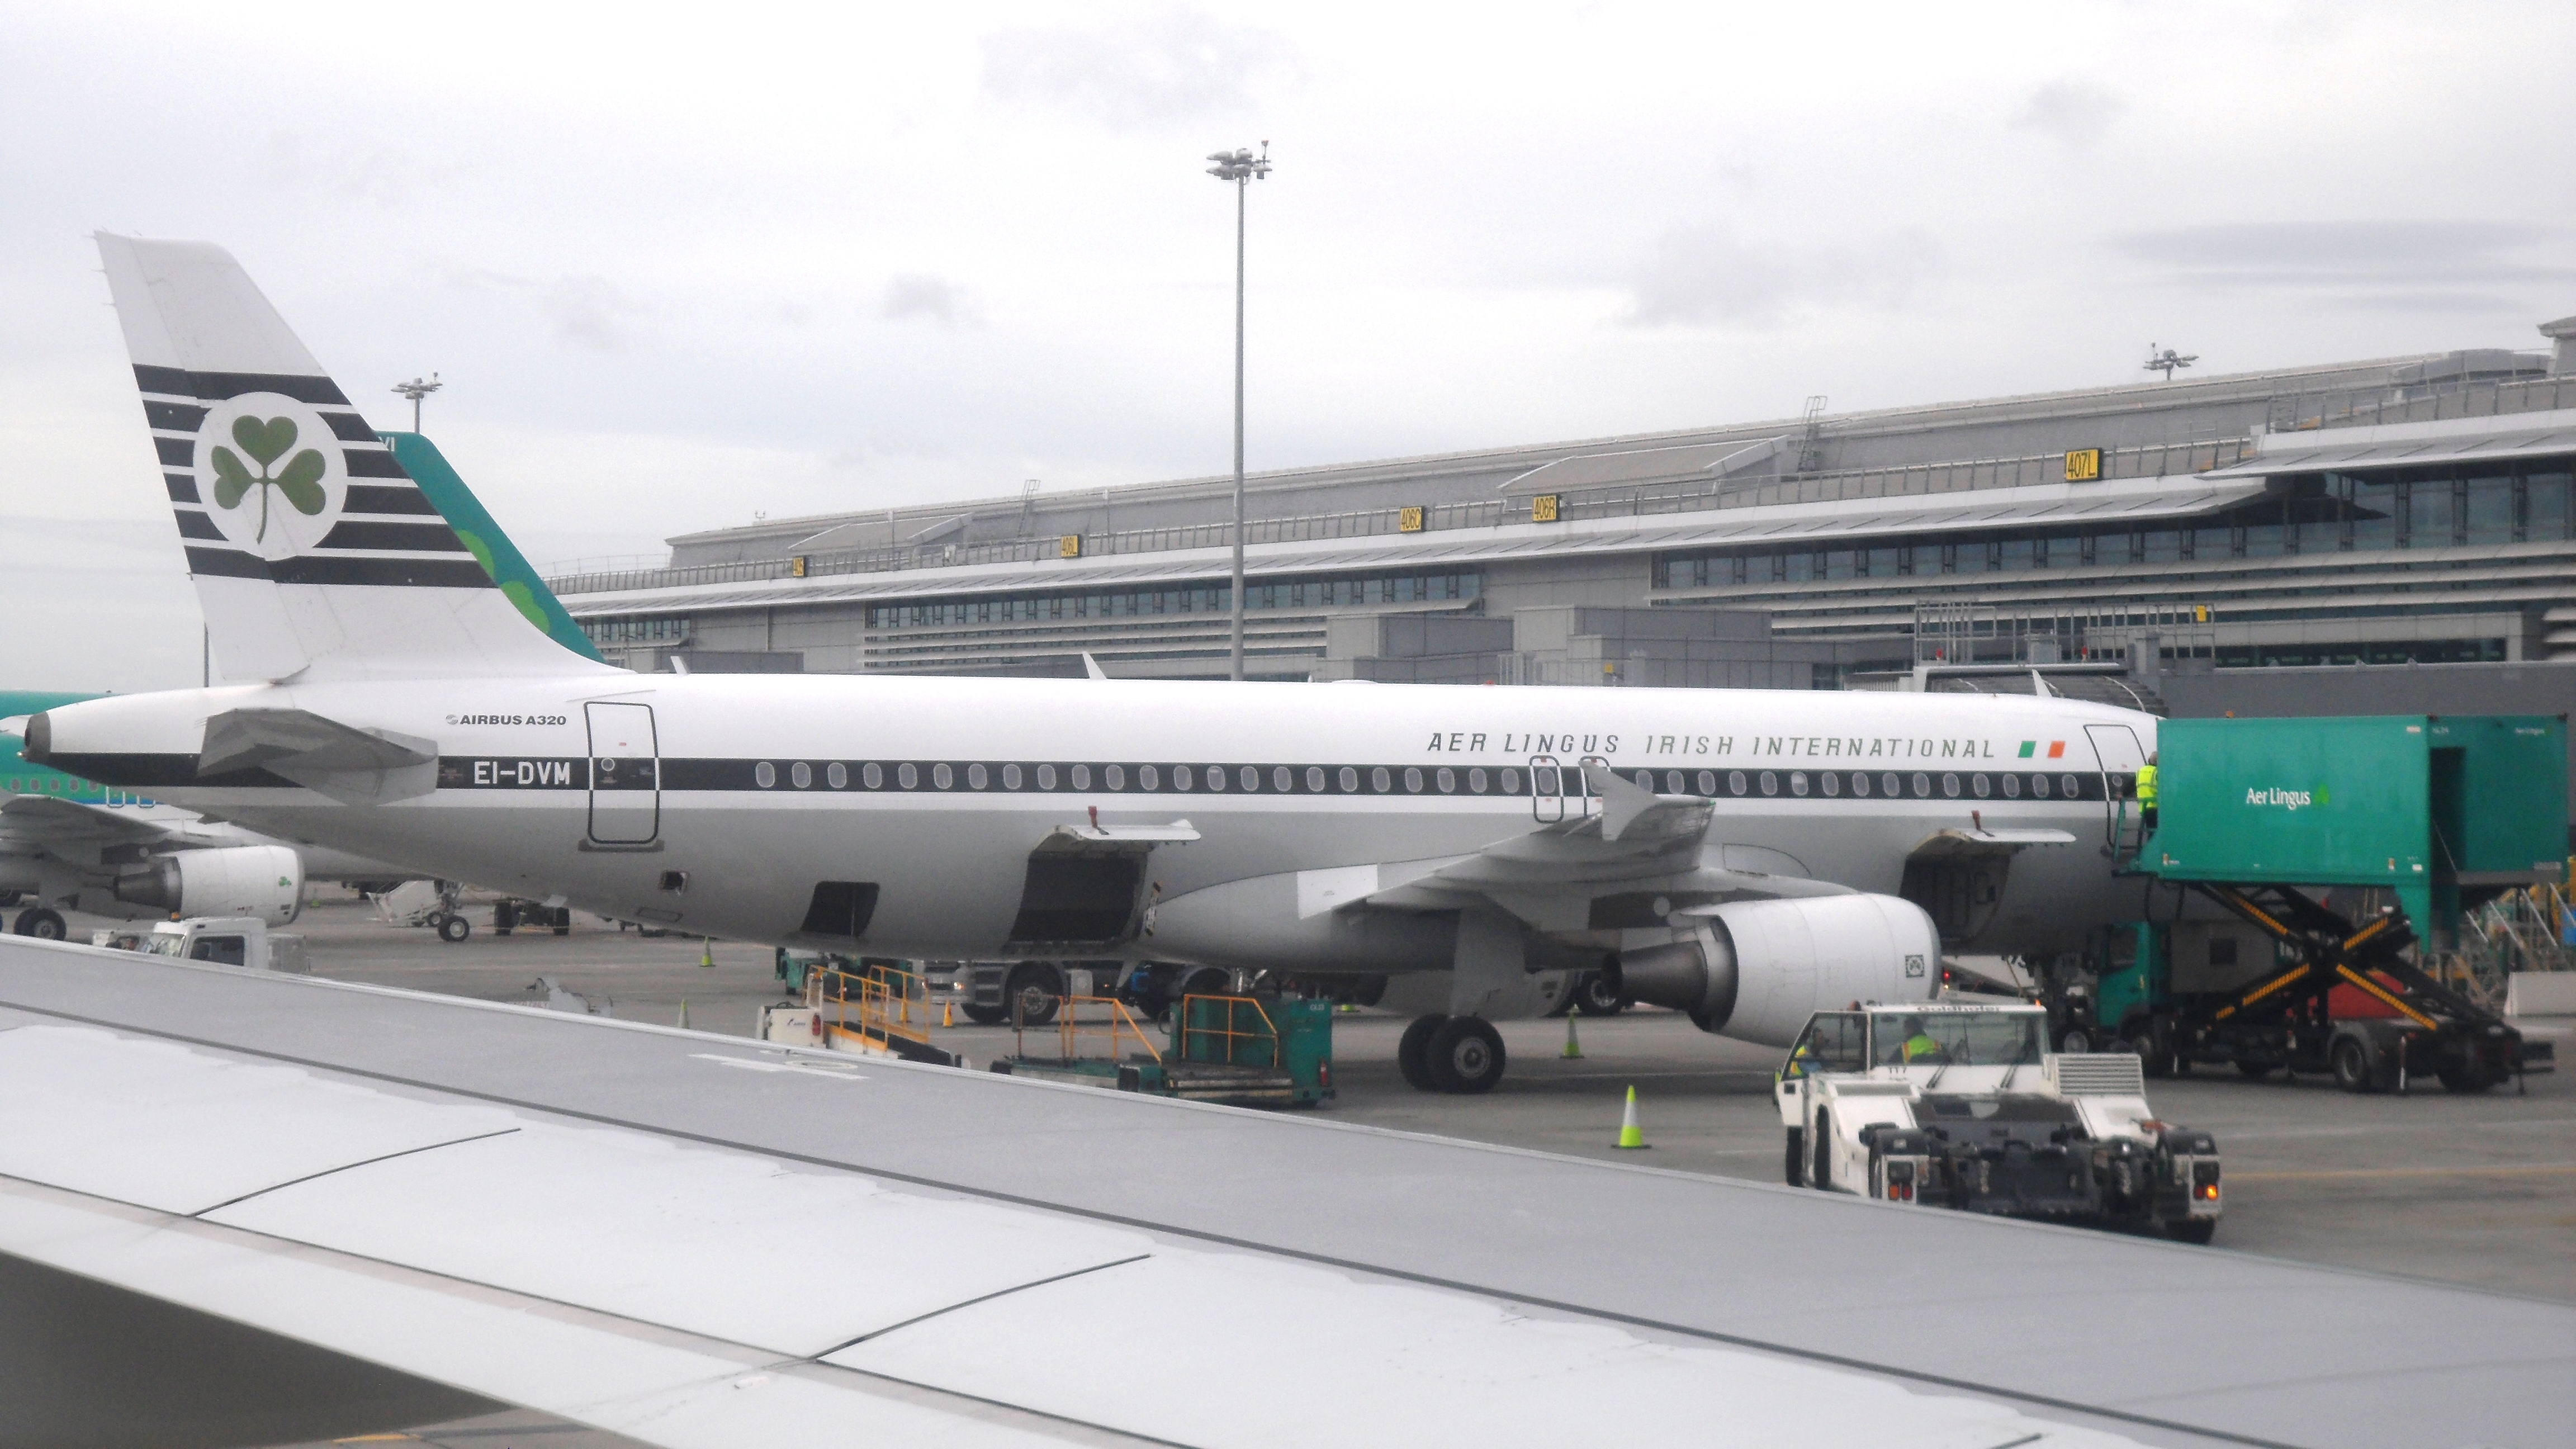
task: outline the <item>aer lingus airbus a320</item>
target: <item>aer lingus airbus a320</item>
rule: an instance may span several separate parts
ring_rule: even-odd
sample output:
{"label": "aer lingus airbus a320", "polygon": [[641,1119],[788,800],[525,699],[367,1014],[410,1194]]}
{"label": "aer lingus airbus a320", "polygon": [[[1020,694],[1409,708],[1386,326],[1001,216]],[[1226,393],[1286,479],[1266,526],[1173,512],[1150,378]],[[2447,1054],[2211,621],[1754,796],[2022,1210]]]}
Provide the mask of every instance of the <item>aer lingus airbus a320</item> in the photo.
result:
{"label": "aer lingus airbus a320", "polygon": [[1706,1030],[1785,1045],[1818,1007],[1929,996],[1944,942],[2002,953],[2056,950],[2137,907],[2100,848],[2153,741],[2153,717],[2062,699],[1855,693],[635,675],[574,655],[515,608],[234,260],[211,245],[101,237],[107,275],[226,686],[79,702],[30,721],[28,756],[273,833],[722,937],[932,958],[1106,957],[1387,978],[1425,1013],[1406,1036],[1406,1075],[1425,1087],[1480,1091],[1504,1068],[1493,1020],[1544,1010],[1575,971],[1601,972],[1632,997],[1685,1010]]}

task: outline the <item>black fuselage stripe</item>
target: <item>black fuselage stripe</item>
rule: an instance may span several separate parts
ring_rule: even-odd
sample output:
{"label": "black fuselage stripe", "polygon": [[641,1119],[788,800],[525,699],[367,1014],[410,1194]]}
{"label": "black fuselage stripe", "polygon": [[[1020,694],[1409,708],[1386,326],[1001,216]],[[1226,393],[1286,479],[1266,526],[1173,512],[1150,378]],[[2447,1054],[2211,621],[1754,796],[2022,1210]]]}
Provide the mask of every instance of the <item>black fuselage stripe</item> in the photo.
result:
{"label": "black fuselage stripe", "polygon": [[144,403],[150,428],[194,433],[199,429],[209,409],[201,405],[148,401]]}
{"label": "black fuselage stripe", "polygon": [[[437,777],[439,789],[570,791],[598,790],[848,797],[1148,796],[1178,800],[1223,797],[1531,799],[1526,766],[1452,767],[1452,790],[1438,789],[1438,767],[1299,764],[1153,766],[1161,785],[1144,787],[1146,764],[1133,762],[883,761],[766,761],[744,758],[670,757],[655,761],[645,758],[597,762],[581,756],[441,756]],[[2106,778],[2097,773],[2016,771],[1927,772],[1928,793],[1916,793],[1910,772],[1899,795],[1884,794],[1878,771],[1809,771],[1810,794],[1736,792],[1722,771],[1714,795],[1691,788],[1668,792],[1727,802],[1751,800],[1777,806],[1929,802],[1978,809],[2102,802]],[[181,754],[60,755],[47,763],[102,784],[134,789],[217,783],[195,775],[196,756]],[[1199,782],[1188,792],[1169,788],[1171,772],[1187,768]],[[1209,791],[1203,784],[1209,769],[1224,772],[1227,788]],[[1851,780],[1856,773],[1872,776],[1870,795],[1853,794]],[[1580,802],[1582,795],[1541,792],[1538,800]],[[793,784],[796,763],[807,765],[807,786]],[[1960,793],[1950,794],[1942,774],[1959,775]],[[1256,789],[1240,788],[1245,769],[1256,771]],[[843,768],[843,786],[829,784],[831,764]],[[1278,789],[1277,770],[1289,771],[1289,789]],[[1987,780],[1988,795],[1973,792],[1979,774]],[[2020,792],[2007,796],[2001,782],[2009,776]],[[758,783],[762,765],[770,766],[772,784]],[[976,767],[984,769],[985,786],[971,784]],[[298,788],[277,776],[257,782]],[[937,785],[941,767],[948,769],[949,786]],[[1473,788],[1477,771],[1484,774],[1485,789]],[[1319,789],[1306,772],[1322,772]],[[872,766],[879,785],[866,784]],[[1829,775],[1836,793],[1824,792]]]}
{"label": "black fuselage stripe", "polygon": [[408,480],[409,476],[390,453],[381,449],[365,450],[352,448],[344,451],[346,471],[351,478],[379,478]]}
{"label": "black fuselage stripe", "polygon": [[225,536],[204,511],[192,508],[173,509],[182,538],[225,542]]}
{"label": "black fuselage stripe", "polygon": [[344,514],[415,515],[437,516],[438,510],[416,486],[351,483],[342,499]]}
{"label": "black fuselage stripe", "polygon": [[195,504],[201,501],[194,477],[190,474],[165,473],[165,486],[173,502]]}

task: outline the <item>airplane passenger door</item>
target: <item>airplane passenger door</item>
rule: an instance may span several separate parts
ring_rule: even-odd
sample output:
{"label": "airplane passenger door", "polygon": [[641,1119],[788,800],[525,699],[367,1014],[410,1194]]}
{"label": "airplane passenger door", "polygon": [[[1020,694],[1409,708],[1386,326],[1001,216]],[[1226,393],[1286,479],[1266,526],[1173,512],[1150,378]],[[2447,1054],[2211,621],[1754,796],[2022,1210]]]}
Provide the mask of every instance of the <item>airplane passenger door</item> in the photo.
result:
{"label": "airplane passenger door", "polygon": [[1565,814],[1565,773],[1553,755],[1535,755],[1528,760],[1528,773],[1535,821],[1544,824],[1562,821]]}
{"label": "airplane passenger door", "polygon": [[585,705],[590,750],[589,839],[599,844],[638,845],[653,842],[658,832],[658,747],[652,710],[647,704],[592,702]]}
{"label": "airplane passenger door", "polygon": [[2125,850],[2134,842],[2127,839],[2110,839],[2113,835],[2128,836],[2138,825],[2138,811],[2132,800],[2137,772],[2145,763],[2145,754],[2134,732],[2127,725],[2086,725],[2086,732],[2104,776],[2106,837],[2116,850]]}

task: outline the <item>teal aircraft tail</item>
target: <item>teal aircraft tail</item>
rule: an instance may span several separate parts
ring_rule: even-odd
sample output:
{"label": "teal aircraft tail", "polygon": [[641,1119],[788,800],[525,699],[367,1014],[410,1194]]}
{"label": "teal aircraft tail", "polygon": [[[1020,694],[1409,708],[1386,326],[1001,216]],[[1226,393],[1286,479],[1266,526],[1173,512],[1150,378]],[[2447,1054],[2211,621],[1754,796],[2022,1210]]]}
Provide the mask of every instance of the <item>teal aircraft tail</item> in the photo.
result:
{"label": "teal aircraft tail", "polygon": [[500,592],[530,621],[560,645],[593,660],[605,662],[591,639],[581,629],[431,441],[418,433],[390,432],[379,434],[403,468],[449,524],[458,539],[492,577]]}

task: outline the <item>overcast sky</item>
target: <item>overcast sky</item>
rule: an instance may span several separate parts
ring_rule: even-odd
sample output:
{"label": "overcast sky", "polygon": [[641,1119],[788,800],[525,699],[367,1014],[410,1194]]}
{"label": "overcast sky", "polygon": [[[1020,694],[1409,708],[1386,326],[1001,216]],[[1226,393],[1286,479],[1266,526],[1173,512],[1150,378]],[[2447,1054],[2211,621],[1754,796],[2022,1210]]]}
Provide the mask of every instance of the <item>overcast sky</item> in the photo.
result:
{"label": "overcast sky", "polygon": [[1252,192],[1249,462],[1255,469],[1793,415],[1812,392],[1843,409],[2135,381],[2149,342],[2177,345],[2217,372],[2475,346],[2540,347],[2534,324],[2576,308],[2576,5],[2419,3],[1794,6],[1226,6],[678,7],[0,4],[0,687],[149,688],[195,682],[198,622],[89,231],[215,240],[233,251],[373,422],[408,422],[389,385],[437,369],[426,427],[532,559],[646,553],[679,531],[836,509],[1218,473],[1228,465],[1233,204],[1203,153],[1269,139],[1278,173]]}

